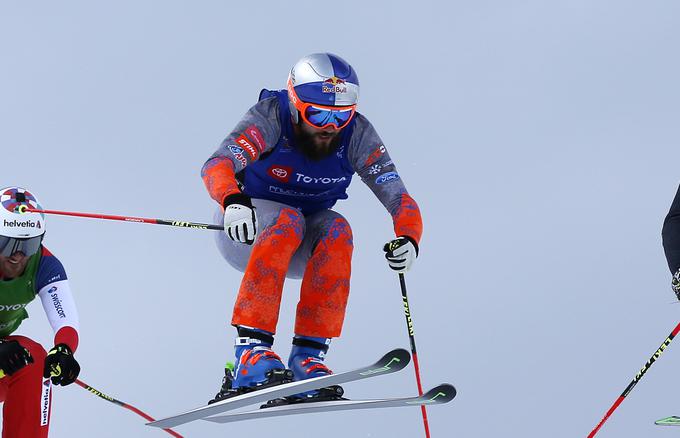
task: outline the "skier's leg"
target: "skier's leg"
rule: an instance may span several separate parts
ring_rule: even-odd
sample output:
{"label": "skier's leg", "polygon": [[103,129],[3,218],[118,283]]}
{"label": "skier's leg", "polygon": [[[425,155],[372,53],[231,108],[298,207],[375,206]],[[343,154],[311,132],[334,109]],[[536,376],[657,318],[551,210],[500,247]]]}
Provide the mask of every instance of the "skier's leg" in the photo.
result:
{"label": "skier's leg", "polygon": [[[288,363],[289,368],[293,371],[297,381],[333,373],[323,363],[332,337],[338,337],[341,333],[348,296],[353,246],[351,228],[345,218],[332,210],[326,210],[307,217],[307,233],[299,251],[291,265],[299,265],[301,260],[307,259],[302,283],[300,300],[298,304],[293,345]],[[319,391],[311,391],[297,396],[307,398],[320,396]],[[334,396],[334,391],[324,391]]]}
{"label": "skier's leg", "polygon": [[274,220],[261,229],[254,244],[247,264],[234,308],[231,325],[251,327],[275,334],[278,320],[281,297],[284,283],[291,259],[301,243],[305,230],[305,220],[301,212],[293,208],[284,206],[279,211]]}
{"label": "skier's leg", "polygon": [[[216,233],[216,242],[220,252],[230,265],[244,273],[232,318],[232,324],[253,327],[273,333],[275,331],[284,279],[288,270],[291,258],[300,245],[305,229],[305,219],[298,210],[284,204],[260,199],[253,199],[259,226],[255,243],[251,245],[233,241],[227,237],[225,233]],[[220,209],[215,215],[215,220],[220,221],[223,214]]]}
{"label": "skier's leg", "polygon": [[307,259],[301,287],[300,300],[297,307],[295,335],[319,338],[331,338],[340,336],[342,328],[349,291],[353,245],[352,231],[347,220],[338,213],[331,210],[324,210],[306,218],[307,230],[303,244],[293,263],[298,265],[300,258]]}
{"label": "skier's leg", "polygon": [[238,330],[235,353],[237,367],[233,376],[226,369],[226,377],[216,399],[223,398],[233,393],[229,390],[257,387],[264,384],[279,383],[287,378],[293,378],[285,373],[285,366],[280,359],[271,349],[278,319],[283,286],[291,259],[301,243],[304,233],[305,222],[304,217],[298,210],[280,203],[265,200],[253,199],[260,228],[253,246],[231,241],[222,232],[218,238],[218,247],[230,264],[238,269],[244,268],[244,274],[234,308],[231,322]]}
{"label": "skier's leg", "polygon": [[48,378],[43,388],[43,374],[46,352],[42,346],[31,339],[21,336],[10,336],[6,339],[12,339],[17,341],[29,351],[34,361],[12,375],[4,377],[7,381],[7,389],[3,409],[3,419],[2,438],[18,437],[27,438],[46,438],[48,434],[51,399],[51,383]]}

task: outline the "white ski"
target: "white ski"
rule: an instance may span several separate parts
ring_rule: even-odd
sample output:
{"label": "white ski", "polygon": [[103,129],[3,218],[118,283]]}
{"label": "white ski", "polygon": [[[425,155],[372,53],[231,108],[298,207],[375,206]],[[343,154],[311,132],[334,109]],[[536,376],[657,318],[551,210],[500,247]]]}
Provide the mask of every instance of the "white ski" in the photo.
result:
{"label": "white ski", "polygon": [[405,349],[395,349],[385,355],[374,364],[349,371],[270,387],[233,397],[211,404],[207,405],[173,416],[161,419],[146,424],[154,427],[169,428],[207,417],[213,416],[227,411],[258,403],[264,403],[272,399],[281,398],[316,389],[396,372],[406,367],[410,361],[410,354]]}
{"label": "white ski", "polygon": [[680,417],[676,416],[672,416],[668,417],[655,421],[656,426],[657,425],[668,426],[680,426]]}
{"label": "white ski", "polygon": [[421,396],[412,397],[370,400],[341,400],[299,403],[281,406],[264,408],[257,410],[205,418],[202,420],[218,423],[227,423],[246,420],[284,416],[308,413],[363,409],[415,406],[440,404],[449,403],[456,395],[456,389],[451,384],[441,384],[431,389]]}

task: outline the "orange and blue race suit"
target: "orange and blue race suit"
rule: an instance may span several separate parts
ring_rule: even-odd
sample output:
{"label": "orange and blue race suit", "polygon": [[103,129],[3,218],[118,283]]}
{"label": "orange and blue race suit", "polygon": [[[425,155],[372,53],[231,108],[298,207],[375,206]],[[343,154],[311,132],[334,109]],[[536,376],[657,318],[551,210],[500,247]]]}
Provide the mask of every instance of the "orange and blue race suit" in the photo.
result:
{"label": "orange and blue race suit", "polygon": [[286,276],[303,278],[296,323],[296,335],[330,338],[340,336],[348,293],[353,242],[350,226],[342,216],[329,209],[339,200],[347,198],[346,190],[354,174],[358,174],[392,216],[395,235],[409,237],[419,243],[422,232],[422,220],[418,206],[409,194],[384,144],[371,124],[362,114],[356,113],[352,122],[341,131],[341,141],[334,153],[323,159],[315,161],[309,159],[296,147],[287,94],[283,91],[271,92],[264,90],[260,101],[252,107],[203,166],[201,174],[210,196],[221,205],[226,197],[242,191],[253,198],[259,222],[258,236],[253,246],[228,241],[223,235],[217,238],[222,253],[232,265],[245,271],[234,310],[232,324],[253,327],[275,333],[283,282]]}

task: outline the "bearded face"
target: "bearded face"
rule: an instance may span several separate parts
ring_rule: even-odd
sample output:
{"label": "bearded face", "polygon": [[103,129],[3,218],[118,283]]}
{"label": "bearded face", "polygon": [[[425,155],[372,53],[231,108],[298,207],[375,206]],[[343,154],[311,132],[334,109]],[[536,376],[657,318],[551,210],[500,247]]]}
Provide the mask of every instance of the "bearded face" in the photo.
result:
{"label": "bearded face", "polygon": [[341,137],[340,134],[341,130],[334,127],[320,128],[315,128],[308,125],[300,120],[298,120],[298,123],[294,125],[294,130],[296,137],[296,144],[300,151],[308,158],[314,161],[318,161],[329,156],[338,149]]}

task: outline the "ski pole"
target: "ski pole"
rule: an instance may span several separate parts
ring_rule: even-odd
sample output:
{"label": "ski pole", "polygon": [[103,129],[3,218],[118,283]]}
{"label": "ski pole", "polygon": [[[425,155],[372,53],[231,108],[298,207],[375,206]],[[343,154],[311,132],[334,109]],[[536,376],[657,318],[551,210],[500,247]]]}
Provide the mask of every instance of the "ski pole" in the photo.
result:
{"label": "ski pole", "polygon": [[[404,273],[398,273],[399,277],[405,314],[410,341],[411,353],[413,360],[414,367],[419,396],[423,396],[423,392],[420,375],[420,370],[417,355],[414,331],[414,327],[408,301],[407,292]],[[425,432],[426,437],[430,438],[429,425],[425,405],[421,405],[421,410]]]}
{"label": "ski pole", "polygon": [[[103,399],[127,409],[139,415],[149,421],[155,421],[155,419],[137,408],[124,402],[118,400],[101,392],[90,386],[78,379],[74,382],[81,387],[87,390],[93,394]],[[168,428],[169,429],[162,429],[171,435],[177,438],[183,438],[183,436],[179,434]],[[6,376],[4,370],[0,369],[0,380]]]}
{"label": "ski pole", "polygon": [[680,330],[680,323],[679,323],[656,351],[637,374],[623,392],[617,399],[594,429],[590,433],[586,438],[592,438],[611,415],[623,401],[625,397],[629,394],[651,366],[661,355],[670,344],[673,339]]}
{"label": "ski pole", "polygon": [[165,225],[178,227],[189,228],[215,230],[223,231],[224,227],[221,225],[207,224],[194,222],[173,220],[167,220],[152,218],[148,218],[121,216],[102,214],[84,213],[64,211],[37,209],[35,209],[23,206],[19,209],[21,213],[28,212],[48,214],[71,216],[96,219],[113,220],[161,225]]}
{"label": "ski pole", "polygon": [[[74,382],[93,394],[103,399],[127,409],[137,414],[145,419],[149,421],[155,421],[155,419],[137,408],[124,402],[118,400],[97,390],[78,379]],[[164,431],[173,436],[177,438],[183,438],[183,436],[173,431],[172,429],[166,428]]]}

